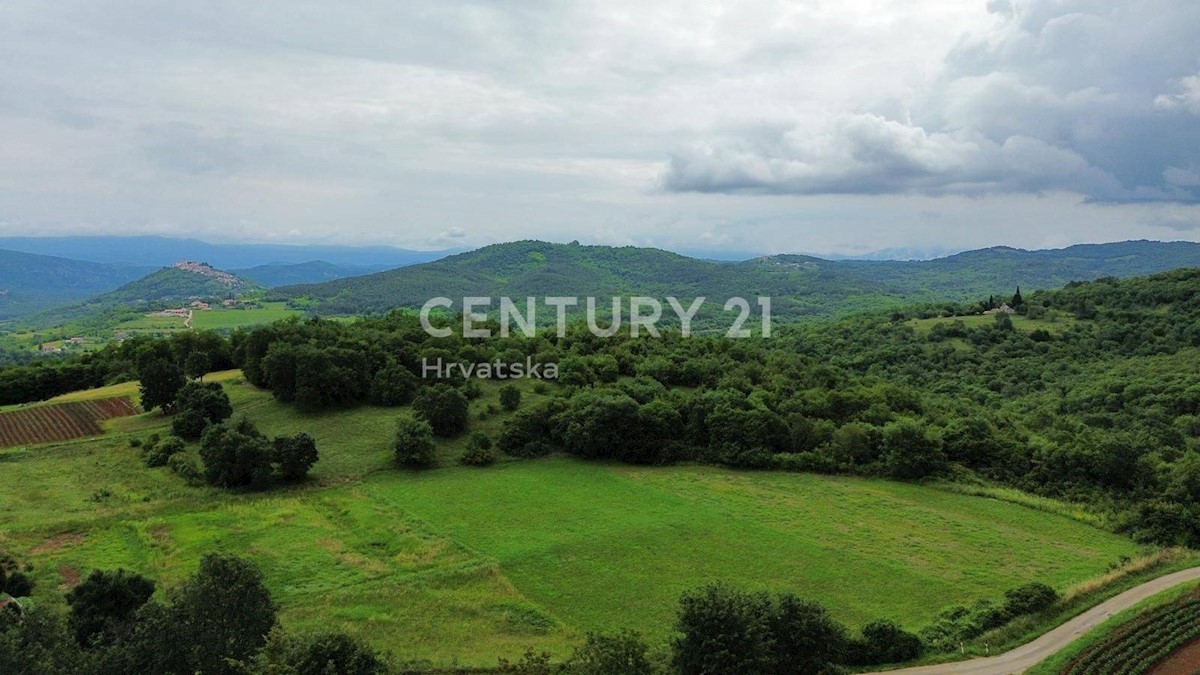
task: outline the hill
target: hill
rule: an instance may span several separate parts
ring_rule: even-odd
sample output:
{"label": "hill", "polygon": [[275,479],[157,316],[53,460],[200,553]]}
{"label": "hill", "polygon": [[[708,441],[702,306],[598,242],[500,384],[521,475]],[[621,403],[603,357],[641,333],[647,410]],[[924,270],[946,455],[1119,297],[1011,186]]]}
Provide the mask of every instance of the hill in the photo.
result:
{"label": "hill", "polygon": [[355,265],[330,263],[322,260],[314,260],[301,263],[270,263],[249,268],[232,270],[233,274],[268,288],[292,285],[318,283],[343,278],[366,275],[392,268],[395,265]]}
{"label": "hill", "polygon": [[1077,245],[1061,249],[1027,250],[1005,247],[995,247],[965,252],[937,259],[920,261],[881,261],[847,260],[836,263],[859,276],[887,285],[911,299],[930,300],[968,300],[993,293],[1010,292],[1019,285],[1029,290],[1059,288],[1072,281],[1085,281],[1105,277],[1135,277],[1186,267],[1200,266],[1200,244],[1189,242],[1126,241],[1114,243]]}
{"label": "hill", "polygon": [[[22,327],[38,329],[70,323],[118,322],[147,312],[188,303],[195,300],[210,302],[240,297],[263,290],[258,285],[204,263],[184,261],[151,273],[111,291],[70,306],[58,308],[20,319]],[[82,330],[88,326],[75,326],[76,330]]]}
{"label": "hill", "polygon": [[63,237],[0,237],[0,248],[37,254],[52,254],[80,260],[104,263],[135,263],[165,266],[181,259],[204,260],[223,269],[245,268],[272,263],[294,264],[323,259],[335,264],[384,266],[395,267],[433,260],[457,251],[418,251],[385,246],[348,246],[269,244],[214,244],[194,239],[153,236],[67,236]]}
{"label": "hill", "polygon": [[696,259],[657,249],[521,241],[490,246],[428,263],[350,279],[279,288],[274,295],[326,313],[382,312],[395,307],[417,307],[432,297],[499,296],[588,296],[639,295],[689,298],[703,295],[722,302],[729,297],[773,296],[773,314],[784,319],[839,316],[868,309],[896,307],[916,301],[964,301],[1011,292],[1018,285],[1028,290],[1060,287],[1071,281],[1133,276],[1200,265],[1200,243],[1135,241],[1032,251],[1001,247],[966,252],[938,259],[909,261],[829,260],[803,255],[772,255],[735,263]]}
{"label": "hill", "polygon": [[880,283],[849,274],[832,263],[814,258],[787,258],[734,263],[700,260],[658,249],[557,244],[535,241],[521,241],[494,245],[432,262],[355,278],[277,289],[271,295],[290,300],[306,300],[323,313],[381,312],[396,307],[418,307],[432,297],[503,296],[514,298],[554,296],[595,296],[603,307],[608,297],[638,295],[662,298],[669,295],[684,300],[704,295],[714,301],[711,311],[720,312],[720,303],[731,297],[773,296],[775,313],[782,316],[819,316],[828,314],[831,307],[858,311],[887,305],[902,300]]}
{"label": "hill", "polygon": [[52,256],[37,255],[8,250],[0,250],[0,320],[11,318],[74,302],[112,290],[149,272],[151,268],[127,265],[105,264],[75,260]]}

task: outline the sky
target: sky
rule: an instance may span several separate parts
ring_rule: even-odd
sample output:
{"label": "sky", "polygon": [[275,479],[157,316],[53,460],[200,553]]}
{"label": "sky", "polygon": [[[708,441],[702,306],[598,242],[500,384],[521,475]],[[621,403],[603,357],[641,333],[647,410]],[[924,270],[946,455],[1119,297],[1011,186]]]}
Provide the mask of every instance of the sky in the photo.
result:
{"label": "sky", "polygon": [[416,2],[390,0],[211,2],[8,0],[0,4],[0,235],[155,234],[225,241],[394,245],[422,249],[469,247],[521,238],[695,250],[859,254],[882,249],[940,252],[997,245],[1039,248],[1128,239],[1200,240],[1200,5],[1192,0],[735,0]]}

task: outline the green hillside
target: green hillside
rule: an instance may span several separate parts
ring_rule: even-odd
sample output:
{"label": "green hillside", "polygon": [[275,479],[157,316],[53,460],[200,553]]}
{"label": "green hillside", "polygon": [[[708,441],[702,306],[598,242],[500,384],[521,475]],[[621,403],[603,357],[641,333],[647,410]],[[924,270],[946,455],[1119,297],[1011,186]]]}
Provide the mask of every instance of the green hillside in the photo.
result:
{"label": "green hillside", "polygon": [[796,317],[824,316],[834,307],[863,310],[900,301],[881,284],[842,272],[835,266],[817,261],[793,264],[727,263],[700,260],[657,249],[557,244],[535,241],[523,241],[490,246],[433,262],[370,275],[314,285],[286,287],[273,292],[280,297],[314,306],[322,313],[382,312],[395,307],[418,307],[432,297],[505,296],[513,298],[556,296],[596,297],[602,305],[611,296],[678,297],[682,302],[701,295],[712,299],[715,312],[729,297],[773,296],[776,315]]}
{"label": "green hillside", "polygon": [[0,320],[8,319],[57,306],[64,305],[110,291],[149,272],[149,268],[128,265],[104,264],[4,250],[0,250]]}
{"label": "green hillside", "polygon": [[1200,243],[1136,241],[1032,251],[1001,247],[979,250],[928,261],[832,261],[804,255],[771,255],[734,264],[700,260],[656,249],[520,241],[490,246],[428,263],[365,276],[275,289],[273,296],[325,314],[379,312],[398,307],[418,307],[430,298],[558,296],[674,296],[681,299],[703,296],[721,302],[730,297],[772,296],[774,316],[787,319],[841,316],[865,310],[896,307],[915,302],[968,301],[1011,292],[1017,285],[1027,290],[1059,288],[1069,282],[1110,276],[1128,277],[1200,265]]}
{"label": "green hillside", "polygon": [[111,327],[121,321],[134,319],[147,312],[170,307],[178,307],[194,301],[217,303],[230,298],[239,298],[262,290],[260,286],[227,272],[215,269],[203,263],[178,263],[171,267],[165,267],[111,291],[76,304],[22,318],[20,324],[22,328],[41,329],[68,324],[77,332],[88,332],[99,326]]}
{"label": "green hillside", "polygon": [[332,280],[369,274],[389,269],[399,265],[359,265],[337,264],[317,260],[301,263],[271,263],[243,269],[231,270],[237,276],[268,288],[290,285],[318,283]]}

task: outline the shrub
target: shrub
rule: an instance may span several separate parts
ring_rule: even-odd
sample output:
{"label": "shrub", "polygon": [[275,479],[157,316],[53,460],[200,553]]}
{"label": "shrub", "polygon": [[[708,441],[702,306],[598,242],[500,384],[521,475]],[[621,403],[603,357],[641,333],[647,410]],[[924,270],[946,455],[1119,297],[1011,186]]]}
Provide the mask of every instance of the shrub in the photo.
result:
{"label": "shrub", "polygon": [[878,620],[863,627],[860,638],[853,641],[851,645],[849,662],[855,665],[873,665],[898,663],[918,658],[923,651],[924,645],[919,637],[902,629],[890,620]]}
{"label": "shrub", "polygon": [[183,451],[185,448],[184,442],[179,438],[175,437],[167,437],[151,447],[147,447],[144,453],[144,461],[147,467],[159,467],[167,465],[172,456]]}
{"label": "shrub", "polygon": [[655,671],[647,656],[648,648],[638,632],[623,631],[614,635],[587,634],[585,644],[574,651],[564,670],[572,675],[611,675],[615,674],[648,675]]}
{"label": "shrub", "polygon": [[189,453],[178,453],[171,456],[167,462],[167,466],[170,470],[188,483],[194,485],[198,485],[203,483],[204,474],[201,468],[195,459]]}
{"label": "shrub", "polygon": [[1052,606],[1059,598],[1058,593],[1052,588],[1045,584],[1038,582],[1033,582],[1008,590],[1005,594],[1004,610],[1011,617],[1040,612]]}
{"label": "shrub", "polygon": [[376,373],[371,383],[369,396],[372,403],[385,406],[394,406],[405,405],[411,402],[419,384],[416,376],[402,365],[391,363]]}
{"label": "shrub", "polygon": [[260,488],[268,484],[272,473],[271,459],[272,451],[270,444],[247,420],[243,419],[232,425],[226,423],[210,426],[203,436],[201,441],[200,456],[204,466],[204,478],[208,484],[222,488],[243,487]]}
{"label": "shrub", "polygon": [[410,416],[403,416],[398,419],[394,442],[394,450],[397,463],[404,467],[415,468],[426,468],[434,465],[436,460],[435,451],[435,443],[432,429],[426,420]]}
{"label": "shrub", "polygon": [[460,389],[461,393],[469,400],[475,400],[481,397],[483,392],[478,380],[472,379],[465,382]]}
{"label": "shrub", "polygon": [[460,459],[460,463],[470,466],[487,466],[493,464],[497,459],[496,455],[492,448],[492,443],[489,437],[481,432],[473,432],[468,439],[465,450]]}
{"label": "shrub", "polygon": [[511,411],[515,410],[520,406],[521,400],[521,392],[515,385],[507,384],[500,388],[499,393],[499,398],[501,406],[505,409]]}
{"label": "shrub", "polygon": [[232,414],[232,408],[228,396],[219,383],[190,381],[180,389],[175,399],[174,408],[177,413],[172,422],[172,430],[175,435],[188,440],[196,440],[201,436],[208,425],[228,419]]}
{"label": "shrub", "polygon": [[130,571],[121,569],[113,571],[94,571],[81,583],[66,594],[66,600],[70,608],[69,624],[79,644],[87,647],[114,642],[125,636],[131,628],[135,612],[147,602],[154,593],[155,585],[153,581]]}
{"label": "shrub", "polygon": [[459,391],[448,385],[438,384],[427,388],[414,399],[413,408],[417,415],[427,421],[434,434],[445,437],[453,436],[465,430],[468,422],[468,402],[466,397]]}
{"label": "shrub", "polygon": [[290,639],[284,650],[283,664],[291,675],[325,675],[332,672],[341,675],[375,675],[385,672],[385,664],[377,653],[361,641],[345,633],[321,633]]}
{"label": "shrub", "polygon": [[773,598],[765,593],[745,593],[721,584],[714,584],[681,596],[676,628],[680,635],[672,642],[673,664],[681,674],[722,673],[826,672],[843,658],[847,642],[845,628],[831,618],[819,604],[802,600],[788,593]]}
{"label": "shrub", "polygon": [[272,460],[276,467],[277,474],[283,481],[298,481],[304,479],[313,465],[318,461],[319,457],[315,442],[312,436],[305,433],[301,433],[294,436],[284,436],[276,437],[273,441]]}

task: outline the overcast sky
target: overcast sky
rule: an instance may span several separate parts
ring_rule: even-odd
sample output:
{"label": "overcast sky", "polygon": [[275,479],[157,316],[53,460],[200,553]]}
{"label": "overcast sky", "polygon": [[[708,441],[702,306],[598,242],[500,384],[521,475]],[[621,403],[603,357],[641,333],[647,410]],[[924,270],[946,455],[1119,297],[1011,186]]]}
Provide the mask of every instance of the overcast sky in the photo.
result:
{"label": "overcast sky", "polygon": [[213,240],[394,244],[414,248],[470,246],[522,238],[683,248],[855,253],[894,247],[960,249],[1002,244],[1031,248],[1135,238],[1200,240],[1200,4],[1194,0],[729,0],[454,2],[257,0],[174,2],[4,0],[0,5],[0,234],[169,234]]}

